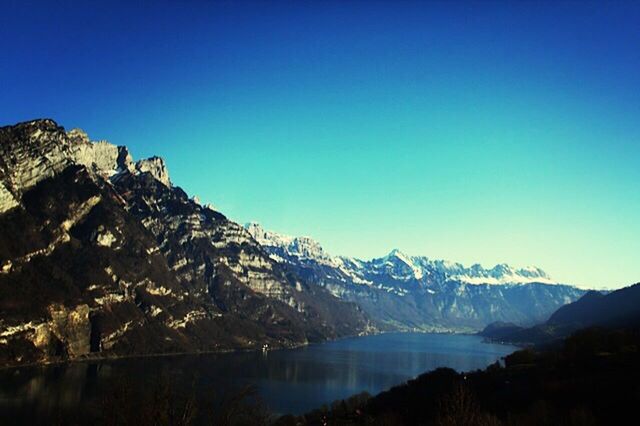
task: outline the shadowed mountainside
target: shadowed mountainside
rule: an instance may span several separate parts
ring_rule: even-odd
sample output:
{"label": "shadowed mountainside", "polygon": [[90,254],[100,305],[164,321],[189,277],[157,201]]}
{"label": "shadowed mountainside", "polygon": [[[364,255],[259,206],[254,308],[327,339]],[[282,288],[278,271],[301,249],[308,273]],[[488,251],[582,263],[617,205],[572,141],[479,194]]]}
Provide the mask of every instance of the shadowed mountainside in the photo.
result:
{"label": "shadowed mountainside", "polygon": [[545,323],[528,328],[506,326],[499,324],[491,324],[479,334],[492,340],[524,344],[537,344],[548,343],[565,337],[577,330],[592,326],[605,327],[640,327],[640,284],[635,284],[630,286],[604,294],[594,291],[587,292],[583,297],[576,301],[559,308]]}
{"label": "shadowed mountainside", "polygon": [[269,258],[245,229],[209,207],[200,205],[170,181],[163,161],[156,157],[134,163],[126,148],[103,142],[92,142],[78,129],[67,132],[51,120],[38,120],[0,128],[0,365],[110,356],[259,348],[265,343],[273,347],[287,347],[370,331],[369,321],[356,304],[342,302],[321,288],[310,286]]}

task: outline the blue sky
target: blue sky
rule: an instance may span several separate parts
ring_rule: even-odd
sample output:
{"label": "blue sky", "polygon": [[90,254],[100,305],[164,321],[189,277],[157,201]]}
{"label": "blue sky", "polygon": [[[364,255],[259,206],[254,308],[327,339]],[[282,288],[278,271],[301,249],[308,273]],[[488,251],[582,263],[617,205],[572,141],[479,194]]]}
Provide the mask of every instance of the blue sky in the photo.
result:
{"label": "blue sky", "polygon": [[239,222],[254,220],[281,233],[311,235],[332,253],[365,257],[382,256],[396,246],[408,253],[490,266],[500,262],[540,266],[559,280],[587,287],[618,287],[640,281],[640,4],[636,2],[509,2],[368,2],[326,2],[232,3],[205,1],[37,2],[8,0],[0,5],[0,124],[5,124],[49,116],[68,128],[81,127],[94,138],[129,146],[136,158],[159,155],[166,159],[173,182]]}

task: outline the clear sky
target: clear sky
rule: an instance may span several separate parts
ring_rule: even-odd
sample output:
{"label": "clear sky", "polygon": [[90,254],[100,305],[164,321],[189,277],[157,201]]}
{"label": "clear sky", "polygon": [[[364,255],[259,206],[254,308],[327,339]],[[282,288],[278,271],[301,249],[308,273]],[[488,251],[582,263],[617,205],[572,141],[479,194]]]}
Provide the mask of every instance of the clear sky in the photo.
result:
{"label": "clear sky", "polygon": [[166,159],[173,182],[239,222],[256,221],[271,229],[288,234],[313,236],[330,252],[366,258],[383,255],[396,246],[407,253],[489,266],[503,261],[518,266],[537,264],[557,279],[586,287],[618,287],[640,281],[640,2],[563,3],[551,2],[446,2],[335,2],[225,3],[209,1],[43,2],[4,0],[0,5],[0,125],[48,116],[68,128],[82,127],[94,138],[129,146],[136,159],[157,154]]}

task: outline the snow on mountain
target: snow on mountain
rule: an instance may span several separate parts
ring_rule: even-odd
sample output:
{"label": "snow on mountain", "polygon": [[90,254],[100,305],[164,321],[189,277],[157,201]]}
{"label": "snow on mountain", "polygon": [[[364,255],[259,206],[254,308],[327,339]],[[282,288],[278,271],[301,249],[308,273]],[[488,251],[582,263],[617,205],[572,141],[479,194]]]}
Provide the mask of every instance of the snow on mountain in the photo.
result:
{"label": "snow on mountain", "polygon": [[[341,263],[339,259],[328,255],[316,241],[308,237],[291,237],[274,232],[265,230],[262,226],[256,223],[249,223],[244,226],[247,230],[258,243],[265,247],[278,248],[284,250],[285,254],[301,259],[308,259],[313,260],[321,264],[326,264],[335,267],[339,267]],[[274,253],[270,253],[271,257],[278,261],[283,261],[283,258]]]}
{"label": "snow on mountain", "polygon": [[559,307],[580,297],[585,291],[569,286],[556,283],[541,269],[533,267],[517,269],[503,263],[487,269],[478,264],[467,267],[459,263],[432,259],[422,256],[411,256],[395,248],[385,256],[368,260],[330,255],[315,241],[308,237],[292,237],[265,230],[258,224],[252,223],[244,226],[266,253],[294,276],[310,284],[324,288],[340,299],[358,304],[383,330],[405,330],[474,332],[495,321],[506,321],[521,325],[542,322]]}
{"label": "snow on mountain", "polygon": [[385,256],[367,261],[349,257],[335,257],[325,252],[319,243],[308,237],[293,237],[266,230],[260,225],[256,223],[249,223],[244,226],[257,242],[270,249],[271,257],[278,261],[286,261],[286,257],[290,256],[299,259],[312,260],[320,264],[338,268],[346,274],[355,279],[357,283],[371,283],[365,277],[373,273],[378,274],[385,274],[395,280],[404,281],[416,280],[423,281],[433,274],[441,274],[447,279],[473,285],[497,285],[534,283],[557,284],[547,273],[538,267],[530,266],[518,269],[506,264],[499,264],[487,270],[479,264],[475,264],[469,267],[445,260],[437,260],[422,256],[410,256],[395,248]]}

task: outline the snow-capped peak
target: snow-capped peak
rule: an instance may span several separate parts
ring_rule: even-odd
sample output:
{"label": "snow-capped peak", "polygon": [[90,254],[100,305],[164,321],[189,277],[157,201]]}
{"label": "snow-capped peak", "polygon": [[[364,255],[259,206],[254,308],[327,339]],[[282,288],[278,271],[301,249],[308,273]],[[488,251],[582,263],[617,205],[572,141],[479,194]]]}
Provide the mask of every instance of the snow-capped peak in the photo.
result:
{"label": "snow-capped peak", "polygon": [[517,269],[505,263],[499,264],[487,269],[478,264],[467,267],[459,263],[445,260],[435,260],[422,256],[410,256],[395,248],[386,256],[370,261],[374,265],[388,265],[394,265],[394,270],[388,269],[388,271],[394,278],[406,280],[413,278],[419,280],[433,272],[439,273],[447,279],[468,284],[520,284],[536,282],[550,284],[556,283],[542,269],[533,266]]}
{"label": "snow-capped peak", "polygon": [[[424,276],[424,272],[422,268],[414,262],[414,258],[407,255],[398,249],[396,248],[391,251],[388,255],[383,258],[384,264],[397,269],[391,273],[398,278],[410,279],[411,278],[420,279]],[[402,268],[408,268],[409,274],[403,274]],[[400,265],[395,264],[399,261]]]}
{"label": "snow-capped peak", "polygon": [[266,247],[277,248],[278,252],[271,250],[273,259],[280,261],[287,256],[305,260],[310,260],[339,269],[351,277],[355,277],[364,282],[370,274],[379,275],[385,275],[395,280],[407,282],[414,280],[423,281],[434,274],[446,280],[457,281],[467,284],[491,284],[495,285],[537,283],[553,284],[558,283],[553,280],[540,268],[532,266],[517,269],[505,263],[500,264],[488,269],[479,264],[466,267],[460,263],[443,260],[436,260],[423,256],[411,256],[396,248],[392,250],[385,256],[366,261],[348,257],[335,257],[325,252],[318,242],[309,237],[293,237],[266,230],[260,225],[256,223],[249,223],[244,226],[257,242]]}
{"label": "snow-capped peak", "polygon": [[459,267],[450,269],[442,268],[443,272],[447,273],[450,279],[472,284],[520,284],[536,282],[541,283],[552,284],[556,283],[542,269],[535,267],[528,267],[520,269],[516,269],[505,263],[497,265],[490,269],[486,269],[478,264],[474,264],[469,268]]}

